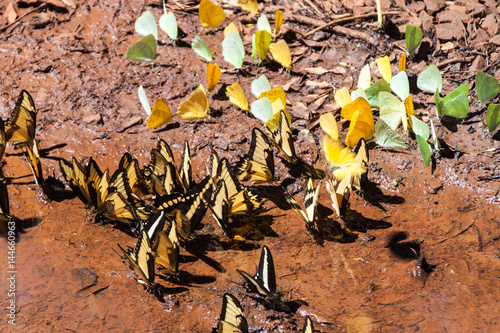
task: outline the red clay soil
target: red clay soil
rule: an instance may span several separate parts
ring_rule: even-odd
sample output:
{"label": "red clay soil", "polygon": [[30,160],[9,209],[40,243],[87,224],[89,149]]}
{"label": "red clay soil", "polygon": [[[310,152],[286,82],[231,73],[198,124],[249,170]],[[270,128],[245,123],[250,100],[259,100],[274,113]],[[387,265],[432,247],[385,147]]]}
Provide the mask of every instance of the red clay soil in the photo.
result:
{"label": "red clay soil", "polygon": [[[305,36],[314,26],[346,13],[358,15],[375,12],[375,1],[267,1],[259,7],[272,21],[277,7],[284,11],[283,38],[289,43],[294,58],[290,73],[273,63],[258,68],[246,57],[245,71],[235,72],[222,58],[223,28],[230,22],[255,22],[256,17],[226,5],[227,20],[217,29],[202,29],[194,2],[168,3],[185,35],[174,46],[161,31],[157,55],[153,63],[134,62],[124,57],[128,46],[140,38],[134,31],[134,21],[147,9],[158,19],[162,13],[161,1],[78,1],[26,1],[0,3],[0,83],[0,117],[7,119],[22,88],[31,92],[38,110],[36,138],[40,140],[44,176],[63,180],[56,158],[84,160],[92,156],[102,169],[116,170],[121,155],[128,151],[146,166],[158,136],[168,141],[179,163],[184,139],[191,147],[195,179],[204,177],[211,147],[234,163],[249,149],[252,128],[263,124],[241,112],[225,98],[225,86],[238,81],[250,97],[250,82],[264,73],[273,86],[286,86],[297,154],[320,169],[328,167],[317,147],[321,131],[315,122],[319,114],[340,109],[333,100],[334,90],[346,86],[353,91],[362,65],[371,64],[373,76],[378,76],[374,60],[387,53],[394,65],[405,47],[403,30],[408,23],[423,27],[425,43],[408,59],[407,72],[411,81],[430,63],[439,64],[447,93],[463,82],[471,83],[469,116],[462,121],[445,125],[435,118],[434,96],[413,90],[416,115],[428,123],[434,117],[438,136],[446,146],[428,169],[423,165],[416,141],[399,129],[408,146],[402,153],[371,147],[366,199],[352,194],[348,223],[341,222],[331,208],[331,200],[323,185],[320,193],[317,224],[325,239],[318,243],[307,232],[303,222],[283,198],[280,186],[262,186],[264,213],[254,219],[254,238],[241,243],[229,240],[208,213],[204,219],[198,242],[181,249],[180,280],[156,278],[168,291],[163,304],[136,282],[134,273],[119,259],[117,243],[133,247],[137,240],[110,224],[95,223],[77,198],[71,198],[69,188],[63,198],[49,198],[33,182],[29,166],[19,151],[9,144],[0,166],[9,179],[10,212],[23,221],[15,247],[15,326],[8,324],[9,284],[7,239],[0,239],[0,295],[2,331],[39,332],[136,332],[155,331],[178,332],[207,332],[217,325],[224,292],[235,294],[245,310],[251,332],[300,331],[306,314],[311,315],[316,329],[325,332],[498,332],[500,281],[499,136],[487,132],[484,107],[478,102],[473,84],[477,69],[499,78],[500,40],[499,30],[500,6],[494,1],[414,1],[406,7],[403,1],[383,1],[383,11],[392,11],[386,30],[377,28],[376,16],[360,18]],[[206,84],[204,60],[194,54],[189,44],[198,33],[206,41],[224,72],[210,101],[211,113],[206,121],[190,122],[178,118],[158,131],[150,130],[136,92],[141,84],[152,101],[163,97],[173,110],[201,83]],[[274,257],[278,286],[285,298],[308,303],[292,315],[267,309],[247,293],[237,269],[254,273],[263,244],[269,247]],[[301,204],[306,177],[289,168],[275,149],[276,175]],[[248,53],[254,27],[239,25]],[[305,69],[319,66],[330,71],[316,75]],[[19,17],[12,20],[10,5]],[[458,27],[460,31],[449,35],[449,29]]]}

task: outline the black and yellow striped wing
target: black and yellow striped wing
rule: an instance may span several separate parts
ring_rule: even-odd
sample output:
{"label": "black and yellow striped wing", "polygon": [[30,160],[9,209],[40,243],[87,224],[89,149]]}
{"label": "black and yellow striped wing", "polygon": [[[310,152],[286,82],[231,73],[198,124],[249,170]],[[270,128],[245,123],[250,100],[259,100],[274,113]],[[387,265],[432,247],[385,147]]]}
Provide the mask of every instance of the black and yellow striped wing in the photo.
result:
{"label": "black and yellow striped wing", "polygon": [[275,146],[284,153],[286,158],[293,163],[299,163],[299,159],[296,154],[294,144],[292,133],[290,125],[284,111],[280,111],[280,116],[278,125],[275,130],[268,129],[271,135],[271,138]]}
{"label": "black and yellow striped wing", "polygon": [[85,208],[87,209],[92,206],[92,202],[85,179],[85,170],[81,166],[77,160],[73,156],[72,162],[67,161],[63,159],[59,160],[60,169],[68,185],[81,201],[85,204]]}
{"label": "black and yellow striped wing", "polygon": [[152,243],[152,250],[154,254],[156,254],[155,260],[159,265],[163,267],[160,271],[161,273],[171,275],[178,275],[179,273],[178,267],[179,261],[179,243],[177,235],[177,229],[174,223],[169,223],[167,230],[163,231],[164,230],[159,231],[155,234],[154,239]]}
{"label": "black and yellow striped wing", "polygon": [[215,190],[212,195],[212,198],[210,203],[210,207],[212,211],[214,217],[217,222],[222,229],[231,237],[231,231],[228,225],[228,219],[230,211],[230,203],[228,197],[228,193],[226,183],[222,179],[218,181],[217,186]]}
{"label": "black and yellow striped wing", "polygon": [[190,150],[189,145],[187,140],[185,140],[184,143],[184,147],[181,165],[179,172],[179,177],[185,191],[187,191],[193,186],[192,173],[192,166]]}
{"label": "black and yellow striped wing", "polygon": [[131,251],[126,251],[119,245],[118,245],[124,254],[123,259],[128,265],[139,277],[137,281],[145,286],[148,291],[156,287],[155,281],[154,262],[154,258],[153,256],[149,238],[144,230],[139,238],[135,248]]}
{"label": "black and yellow striped wing", "polygon": [[0,216],[3,216],[10,219],[10,209],[8,193],[7,186],[7,182],[5,178],[1,169],[0,167]]}
{"label": "black and yellow striped wing", "polygon": [[362,137],[354,150],[356,154],[355,160],[361,164],[362,168],[366,168],[366,172],[361,174],[354,174],[353,177],[352,184],[355,189],[360,192],[364,192],[363,191],[366,185],[369,167],[369,151],[365,140]]}
{"label": "black and yellow striped wing", "polygon": [[217,330],[218,333],[248,333],[248,324],[242,307],[240,303],[237,298],[230,294],[225,293],[223,298],[223,302]]}
{"label": "black and yellow striped wing", "polygon": [[252,132],[252,139],[249,154],[242,158],[237,168],[236,175],[239,181],[251,180],[253,184],[271,183],[275,182],[274,171],[275,173],[273,150],[265,133],[255,127]]}
{"label": "black and yellow striped wing", "polygon": [[34,102],[30,94],[26,90],[22,90],[19,96],[14,109],[11,115],[5,123],[5,132],[7,141],[16,142],[26,142],[31,143],[35,137],[36,119],[37,113]]}
{"label": "black and yellow striped wing", "polygon": [[26,149],[26,156],[35,179],[36,184],[43,187],[44,181],[40,157],[37,140],[33,138],[32,142],[28,143],[24,145]]}
{"label": "black and yellow striped wing", "polygon": [[302,332],[305,333],[313,333],[315,332],[312,321],[309,316],[306,316]]}
{"label": "black and yellow striped wing", "polygon": [[352,187],[352,176],[349,174],[340,181],[334,177],[327,180],[326,185],[328,191],[332,200],[332,206],[339,217],[343,218],[346,212],[351,191]]}
{"label": "black and yellow striped wing", "polygon": [[315,226],[314,222],[316,214],[316,210],[319,196],[320,182],[315,188],[311,178],[309,178],[307,183],[306,188],[304,195],[305,211],[303,210],[292,195],[285,190],[284,192],[286,200],[303,220],[306,224],[307,228],[311,231],[315,231]]}

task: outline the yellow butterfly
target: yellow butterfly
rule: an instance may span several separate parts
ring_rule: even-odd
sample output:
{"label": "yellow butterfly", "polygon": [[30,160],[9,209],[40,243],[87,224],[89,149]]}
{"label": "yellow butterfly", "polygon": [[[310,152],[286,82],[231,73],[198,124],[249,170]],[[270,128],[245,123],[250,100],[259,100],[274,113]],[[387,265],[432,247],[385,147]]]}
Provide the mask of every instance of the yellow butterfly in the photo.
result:
{"label": "yellow butterfly", "polygon": [[339,136],[339,133],[337,123],[333,113],[329,112],[320,116],[319,123],[320,121],[320,126],[324,132],[334,140],[338,140]]}
{"label": "yellow butterfly", "polygon": [[253,14],[258,14],[258,5],[257,0],[238,0],[237,3],[238,6],[244,10]]}
{"label": "yellow butterfly", "polygon": [[372,138],[374,134],[374,120],[370,105],[364,98],[360,97],[350,104],[356,104],[358,108],[353,114],[352,116],[348,133],[346,137],[346,145],[350,147],[354,147],[358,143],[361,138],[368,140]]}
{"label": "yellow butterfly", "polygon": [[352,102],[352,100],[349,91],[347,87],[343,87],[335,92],[334,97],[334,98],[338,105],[342,108],[346,105]]}
{"label": "yellow butterfly", "polygon": [[201,24],[205,29],[210,27],[215,28],[226,19],[224,11],[219,5],[215,4],[209,0],[201,0],[199,7],[199,15]]}
{"label": "yellow butterfly", "polygon": [[288,69],[291,67],[291,55],[290,50],[287,44],[284,40],[279,40],[279,41],[275,43],[271,43],[269,47],[269,50],[274,60],[279,63],[284,67]]}
{"label": "yellow butterfly", "polygon": [[358,174],[360,175],[366,172],[367,167],[362,165],[356,158],[356,154],[339,140],[334,140],[327,135],[323,135],[321,139],[321,145],[323,153],[329,164],[334,176],[339,180],[342,180],[345,176]]}
{"label": "yellow butterfly", "polygon": [[207,74],[206,72],[207,78],[207,88],[208,92],[211,92],[219,82],[221,74],[220,66],[216,64],[208,63],[207,66]]}
{"label": "yellow butterfly", "polygon": [[275,28],[274,33],[276,37],[279,33],[283,22],[283,13],[278,9],[277,8],[275,15]]}
{"label": "yellow butterfly", "polygon": [[383,79],[389,84],[392,78],[392,71],[390,61],[387,55],[383,57],[379,57],[376,62],[377,64],[378,69]]}
{"label": "yellow butterfly", "polygon": [[235,105],[244,111],[248,111],[249,109],[248,101],[244,91],[240,84],[236,82],[226,88],[226,95],[229,99],[231,103]]}
{"label": "yellow butterfly", "polygon": [[239,33],[238,29],[234,22],[231,22],[224,30],[224,37],[227,37],[233,30]]}
{"label": "yellow butterfly", "polygon": [[265,97],[269,98],[270,102],[271,102],[273,114],[279,113],[282,109],[285,109],[286,105],[286,94],[283,88],[279,86],[264,92],[259,95],[258,99]]}
{"label": "yellow butterfly", "polygon": [[209,105],[206,93],[201,83],[198,88],[189,95],[188,99],[182,102],[179,106],[177,110],[177,115],[183,119],[188,120],[195,120],[202,119],[206,117],[209,111]]}
{"label": "yellow butterfly", "polygon": [[332,206],[339,217],[344,218],[347,208],[351,190],[352,188],[352,176],[349,174],[341,180],[335,179],[337,178],[328,179],[326,183],[327,190],[329,193],[332,200]]}
{"label": "yellow butterfly", "polygon": [[404,71],[405,71],[406,67],[406,53],[403,53],[400,58],[399,61],[398,65],[399,69],[399,72]]}
{"label": "yellow butterfly", "polygon": [[257,51],[257,54],[261,60],[265,60],[270,46],[272,35],[266,30],[257,30],[255,34],[255,47]]}
{"label": "yellow butterfly", "polygon": [[172,116],[171,111],[166,101],[162,99],[158,99],[155,103],[150,115],[148,119],[148,128],[154,129],[159,127],[168,123],[172,120]]}

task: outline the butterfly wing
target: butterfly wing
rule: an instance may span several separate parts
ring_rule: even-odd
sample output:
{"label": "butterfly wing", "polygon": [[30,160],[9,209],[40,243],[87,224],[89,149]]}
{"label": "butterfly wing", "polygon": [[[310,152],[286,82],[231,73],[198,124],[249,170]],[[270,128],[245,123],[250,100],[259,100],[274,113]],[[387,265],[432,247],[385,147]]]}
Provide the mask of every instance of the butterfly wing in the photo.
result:
{"label": "butterfly wing", "polygon": [[218,329],[218,333],[228,333],[239,332],[244,333],[248,332],[248,324],[242,307],[238,300],[232,294],[225,293],[223,299],[222,310],[219,319]]}
{"label": "butterfly wing", "polygon": [[17,142],[32,142],[35,136],[36,118],[37,113],[34,102],[30,94],[26,90],[22,90],[19,96],[14,109],[11,115],[7,120],[5,124],[6,141]]}

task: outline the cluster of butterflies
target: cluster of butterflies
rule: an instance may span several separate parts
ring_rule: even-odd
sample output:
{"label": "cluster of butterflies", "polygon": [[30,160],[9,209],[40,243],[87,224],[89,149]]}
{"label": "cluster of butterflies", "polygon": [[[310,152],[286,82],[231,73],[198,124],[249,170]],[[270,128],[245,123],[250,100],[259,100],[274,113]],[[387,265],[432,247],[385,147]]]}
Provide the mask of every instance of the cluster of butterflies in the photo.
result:
{"label": "cluster of butterflies", "polygon": [[[141,169],[137,160],[127,153],[122,156],[117,170],[110,176],[109,170],[102,171],[91,157],[84,166],[74,156],[71,161],[59,159],[60,169],[68,185],[84,204],[86,209],[91,208],[97,219],[106,219],[126,224],[139,237],[135,247],[126,250],[119,245],[123,253],[122,260],[139,276],[138,281],[160,298],[162,294],[161,286],[155,283],[155,264],[160,266],[158,273],[167,276],[177,276],[179,272],[179,256],[180,242],[190,242],[209,208],[214,218],[229,238],[236,240],[244,240],[230,221],[239,215],[258,213],[261,207],[261,199],[254,189],[241,183],[246,180],[253,184],[276,183],[273,146],[277,147],[291,164],[309,175],[304,196],[305,212],[292,195],[283,188],[285,200],[294,208],[304,221],[311,234],[316,235],[315,217],[321,181],[315,187],[312,179],[323,179],[326,173],[307,163],[296,155],[289,115],[282,109],[278,123],[272,128],[267,127],[269,136],[258,128],[254,128],[249,152],[232,167],[226,157],[221,159],[212,149],[207,175],[197,184],[193,178],[189,144],[185,140],[180,169],[177,169],[173,154],[167,142],[159,138],[156,148],[151,150],[151,159],[148,165]],[[354,151],[326,134],[321,139],[322,150],[330,163],[333,176],[326,180],[335,212],[343,219],[352,187],[362,190],[368,164],[368,152],[365,141],[361,139]],[[36,109],[30,94],[22,90],[12,114],[5,124],[0,120],[0,157],[7,141],[17,142],[24,147],[37,183],[45,188],[35,135],[36,119]],[[287,306],[276,289],[276,281],[271,253],[264,245],[257,273],[253,276],[243,271],[238,271],[245,279],[250,290],[258,293],[269,307],[287,312]],[[243,312],[234,297],[229,295],[225,298],[219,331],[233,324],[241,333],[247,330]],[[5,179],[1,174],[0,190],[2,195],[0,216],[3,223],[11,220]],[[306,321],[305,328],[313,326]],[[233,316],[235,310],[241,313]],[[328,132],[327,126],[321,125]]]}
{"label": "cluster of butterflies", "polygon": [[[35,178],[35,182],[40,186],[44,186],[38,143],[35,137],[36,120],[37,112],[31,95],[27,91],[22,90],[19,96],[13,111],[6,121],[0,118],[0,162],[3,156],[7,142],[11,142],[16,143],[16,146],[22,148],[25,154]],[[7,224],[12,218],[10,211],[7,186],[8,182],[4,175],[0,167],[0,230],[4,231]]]}

